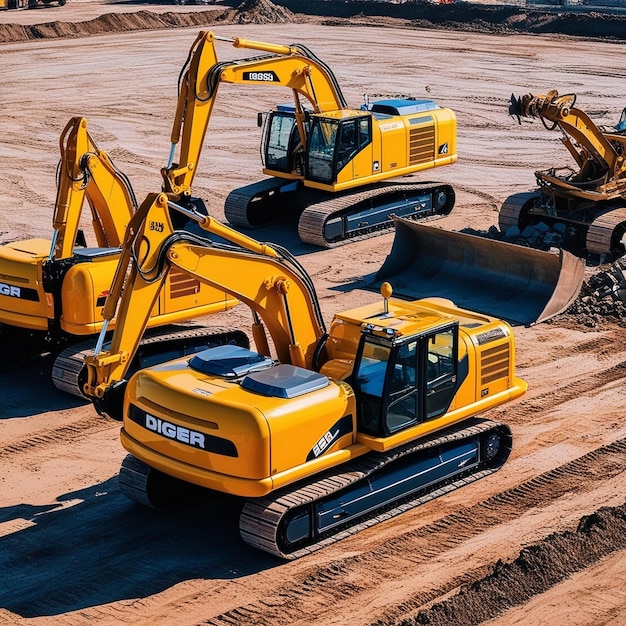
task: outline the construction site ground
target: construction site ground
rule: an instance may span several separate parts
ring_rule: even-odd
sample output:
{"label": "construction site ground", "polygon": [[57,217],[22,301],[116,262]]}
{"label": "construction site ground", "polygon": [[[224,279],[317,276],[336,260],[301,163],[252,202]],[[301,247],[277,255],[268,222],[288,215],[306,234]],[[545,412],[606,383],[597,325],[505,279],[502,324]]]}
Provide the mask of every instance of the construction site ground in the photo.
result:
{"label": "construction site ground", "polygon": [[[283,562],[245,546],[238,535],[239,500],[219,496],[193,510],[162,515],[132,504],[118,490],[117,473],[125,453],[119,442],[119,423],[97,416],[91,404],[62,394],[50,383],[51,358],[23,362],[17,353],[15,366],[0,373],[0,625],[172,624],[337,625],[488,624],[492,626],[531,624],[616,626],[626,621],[626,324],[607,302],[599,314],[590,295],[565,314],[533,327],[515,327],[518,373],[530,384],[526,396],[489,414],[513,429],[514,445],[510,461],[496,474],[296,561]],[[0,162],[5,173],[0,202],[0,243],[32,237],[51,238],[59,135],[72,115],[86,116],[95,139],[129,177],[139,200],[161,187],[160,169],[167,162],[179,73],[199,28],[210,29],[222,36],[306,45],[334,69],[349,103],[359,107],[364,95],[428,97],[457,112],[459,162],[423,176],[453,184],[458,197],[454,212],[432,225],[451,230],[485,229],[497,223],[498,208],[508,194],[533,188],[535,171],[568,161],[557,133],[549,133],[539,122],[519,124],[506,113],[511,93],[576,92],[580,106],[601,124],[614,125],[626,103],[623,44],[607,39],[424,28],[407,21],[360,17],[356,20],[295,15],[266,1],[245,17],[225,5],[179,6],[70,0],[66,6],[0,13],[0,31],[16,33],[28,25],[48,24],[37,38],[15,37],[1,44]],[[243,89],[222,85],[193,188],[216,218],[223,218],[223,201],[230,190],[262,178],[256,114],[291,96],[268,88]],[[316,249],[299,242],[293,223],[252,232],[255,238],[289,247],[313,277],[327,321],[333,313],[379,297],[366,286],[390,250],[393,233],[330,250]],[[243,305],[205,321],[249,328],[250,314]],[[218,51],[223,59],[247,55],[222,41]],[[588,265],[588,279],[607,267]],[[165,28],[154,15],[174,15]]]}

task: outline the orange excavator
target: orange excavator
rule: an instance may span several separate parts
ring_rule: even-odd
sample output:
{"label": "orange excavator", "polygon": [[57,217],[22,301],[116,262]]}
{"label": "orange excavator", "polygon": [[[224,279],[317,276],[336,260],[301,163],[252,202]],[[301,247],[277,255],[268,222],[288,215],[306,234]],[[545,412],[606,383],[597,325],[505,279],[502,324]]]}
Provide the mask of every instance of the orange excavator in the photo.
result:
{"label": "orange excavator", "polygon": [[[337,313],[327,329],[311,278],[293,256],[282,247],[256,241],[212,219],[180,205],[167,193],[149,194],[129,224],[120,261],[104,310],[105,319],[118,321],[108,348],[101,337],[92,356],[87,356],[88,380],[84,390],[101,414],[123,420],[121,442],[129,453],[120,470],[120,489],[133,500],[156,509],[177,508],[185,496],[193,498],[192,485],[243,498],[239,533],[248,544],[287,560],[297,558],[426,501],[493,473],[505,463],[513,444],[510,429],[479,414],[523,395],[527,384],[515,374],[514,334],[507,322],[455,306],[451,301],[437,298],[408,301],[392,297],[392,286],[386,282],[371,303]],[[151,366],[128,377],[128,363],[141,339],[153,305],[173,269],[226,293],[250,308],[254,350],[228,344]],[[173,216],[182,214],[196,220],[213,241],[173,228]]]}
{"label": "orange excavator", "polygon": [[[193,44],[181,75],[178,104],[171,136],[172,145],[169,163],[163,171],[163,191],[177,195],[182,205],[191,198],[191,189],[220,83],[287,88],[293,96],[293,104],[277,106],[265,116],[261,151],[266,179],[232,191],[227,198],[224,209],[227,220],[235,227],[251,228],[293,217],[298,217],[298,232],[303,241],[323,247],[340,245],[358,237],[371,236],[393,227],[392,216],[419,219],[447,215],[452,209],[456,198],[451,185],[410,179],[392,180],[456,162],[456,115],[449,109],[441,107],[431,100],[391,99],[372,102],[355,109],[348,107],[332,69],[302,44],[282,45],[218,36],[210,32],[201,32]],[[250,58],[218,61],[215,41],[227,41],[237,48],[257,50],[263,53]]]}

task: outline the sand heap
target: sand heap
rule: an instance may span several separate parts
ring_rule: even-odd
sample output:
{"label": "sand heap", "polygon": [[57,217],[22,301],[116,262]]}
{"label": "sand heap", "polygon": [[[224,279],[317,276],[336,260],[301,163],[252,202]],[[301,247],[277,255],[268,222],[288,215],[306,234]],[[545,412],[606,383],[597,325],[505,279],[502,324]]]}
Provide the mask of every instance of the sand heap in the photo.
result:
{"label": "sand heap", "polygon": [[229,23],[248,24],[283,23],[289,23],[297,21],[294,14],[289,9],[276,5],[269,0],[244,0],[236,9],[225,11],[218,19]]}
{"label": "sand heap", "polygon": [[396,4],[370,0],[309,0],[305,3],[301,1],[281,0],[280,5],[267,0],[246,0],[232,9],[185,12],[183,6],[174,11],[161,14],[142,11],[128,13],[106,14],[93,20],[82,22],[53,22],[28,26],[16,24],[0,24],[0,44],[41,39],[72,38],[140,30],[152,30],[198,26],[203,27],[210,24],[260,24],[306,22],[321,23],[328,26],[339,25],[365,24],[395,26],[409,28],[441,29],[505,34],[515,32],[615,39],[624,39],[626,35],[626,16],[606,13],[580,12],[576,13],[535,11],[527,11],[524,7],[476,5],[462,2],[438,6],[434,12],[432,3],[416,0]]}

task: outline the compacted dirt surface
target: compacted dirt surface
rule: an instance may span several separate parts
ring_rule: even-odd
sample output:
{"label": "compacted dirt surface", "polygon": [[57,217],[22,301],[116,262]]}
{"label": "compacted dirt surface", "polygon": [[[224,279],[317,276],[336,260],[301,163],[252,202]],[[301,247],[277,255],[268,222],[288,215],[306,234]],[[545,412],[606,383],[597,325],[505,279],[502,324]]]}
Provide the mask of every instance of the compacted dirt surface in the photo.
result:
{"label": "compacted dirt surface", "polygon": [[[117,473],[125,453],[118,440],[119,424],[98,416],[90,404],[56,391],[50,380],[51,358],[22,361],[0,371],[0,624],[247,624],[402,625],[623,624],[626,619],[626,328],[616,304],[597,301],[589,288],[570,311],[536,327],[515,327],[518,373],[530,384],[525,396],[489,414],[512,427],[514,443],[510,461],[495,474],[294,562],[283,562],[245,546],[236,529],[242,502],[221,496],[195,509],[162,515],[130,503],[118,490]],[[486,229],[497,223],[497,210],[508,194],[534,187],[534,170],[568,162],[564,147],[539,122],[519,124],[506,113],[510,95],[551,90],[578,94],[578,105],[601,124],[614,125],[625,105],[623,45],[611,39],[429,28],[402,18],[304,16],[267,2],[250,4],[247,12],[225,5],[181,6],[70,1],[66,6],[0,13],[0,32],[13,32],[2,43],[0,149],[4,183],[0,201],[0,242],[51,235],[59,135],[72,115],[85,116],[96,141],[131,179],[138,199],[161,188],[160,168],[166,164],[180,69],[200,28],[225,36],[306,45],[333,68],[349,103],[358,107],[364,95],[428,97],[457,112],[459,162],[428,174],[455,186],[458,201],[451,215],[432,224],[448,230]],[[251,90],[222,85],[193,187],[215,217],[223,219],[223,201],[230,190],[261,178],[256,114],[291,96],[266,88]],[[324,251],[298,242],[294,224],[251,232],[255,238],[288,246],[314,278],[325,317],[379,297],[366,286],[391,249],[393,233]],[[243,305],[210,321],[249,328],[250,315]],[[226,42],[219,42],[221,59],[246,56]],[[587,281],[610,267],[589,264]],[[17,36],[31,26],[39,24],[38,36]]]}

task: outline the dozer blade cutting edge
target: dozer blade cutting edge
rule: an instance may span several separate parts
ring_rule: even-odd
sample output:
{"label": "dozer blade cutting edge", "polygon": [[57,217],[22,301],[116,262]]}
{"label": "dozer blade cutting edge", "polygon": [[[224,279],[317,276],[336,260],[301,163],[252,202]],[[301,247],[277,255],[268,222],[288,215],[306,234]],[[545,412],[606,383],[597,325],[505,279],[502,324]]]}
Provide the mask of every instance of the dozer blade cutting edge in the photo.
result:
{"label": "dozer blade cutting edge", "polygon": [[584,261],[563,250],[556,254],[512,244],[424,225],[395,217],[395,235],[391,251],[374,278],[375,284],[390,279],[396,295],[409,298],[442,297],[453,301],[456,305],[503,319],[512,324],[529,326],[546,320],[564,311],[578,296],[583,282],[585,265]]}

